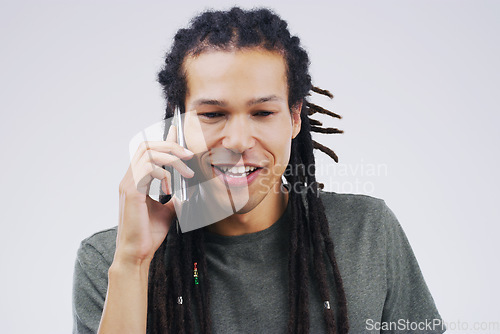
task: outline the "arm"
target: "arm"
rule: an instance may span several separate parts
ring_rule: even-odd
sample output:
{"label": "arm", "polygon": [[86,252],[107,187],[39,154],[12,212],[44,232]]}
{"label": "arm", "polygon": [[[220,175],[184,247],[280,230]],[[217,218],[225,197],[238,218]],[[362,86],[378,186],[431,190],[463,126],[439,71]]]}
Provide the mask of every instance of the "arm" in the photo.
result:
{"label": "arm", "polygon": [[[75,282],[83,278],[84,282],[76,286],[74,305],[83,310],[82,301],[78,299],[79,291],[95,292],[95,287],[107,281],[107,290],[104,302],[93,303],[92,321],[95,321],[96,309],[100,309],[101,316],[98,334],[146,333],[147,323],[147,302],[149,266],[156,251],[165,239],[175,214],[174,205],[172,200],[164,204],[155,201],[148,195],[151,182],[154,178],[161,180],[163,191],[170,195],[170,173],[160,167],[166,165],[176,168],[185,177],[193,177],[193,172],[179,159],[190,159],[194,154],[175,143],[175,127],[171,127],[166,140],[158,142],[144,142],[139,146],[119,187],[119,219],[116,237],[116,250],[111,264],[104,271],[101,267],[100,274],[91,279],[85,270],[92,272],[100,262],[97,254],[90,255],[87,268],[75,272]],[[81,326],[82,332],[78,328],[78,315],[75,319],[77,333],[95,333],[95,326]],[[106,279],[101,278],[102,272],[106,273]]]}
{"label": "arm", "polygon": [[[127,267],[118,260],[114,260],[117,256],[115,249],[117,229],[113,228],[96,233],[90,237],[83,240],[78,249],[73,279],[73,317],[74,321],[73,334],[97,334],[101,323],[100,332],[108,333],[113,332],[115,327],[122,333],[136,332],[144,333],[145,329],[131,331],[139,323],[144,328],[144,314],[147,309],[146,302],[148,266],[137,267],[131,266]],[[116,318],[116,311],[124,312],[124,320]],[[122,326],[128,330],[122,331]]]}
{"label": "arm", "polygon": [[115,260],[111,266],[108,273],[108,288],[101,321],[98,333],[102,334],[113,333],[145,333],[147,321],[147,302],[148,282],[149,262],[134,264],[117,261]]}

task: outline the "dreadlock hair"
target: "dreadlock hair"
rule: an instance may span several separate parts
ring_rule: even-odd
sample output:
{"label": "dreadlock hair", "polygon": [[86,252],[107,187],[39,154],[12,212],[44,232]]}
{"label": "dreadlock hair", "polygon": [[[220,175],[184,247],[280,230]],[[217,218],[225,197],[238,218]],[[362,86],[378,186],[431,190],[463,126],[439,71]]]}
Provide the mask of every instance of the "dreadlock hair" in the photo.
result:
{"label": "dreadlock hair", "polygon": [[[158,75],[158,80],[162,85],[167,102],[165,120],[172,119],[174,108],[179,106],[181,113],[185,113],[186,80],[183,64],[186,57],[200,54],[207,50],[231,51],[246,48],[259,47],[282,54],[286,61],[289,108],[302,100],[301,118],[302,124],[300,133],[292,141],[290,160],[284,175],[291,189],[289,199],[292,210],[288,256],[289,287],[289,318],[287,326],[287,333],[309,333],[309,298],[308,294],[310,249],[313,248],[314,273],[322,300],[329,301],[331,295],[327,279],[327,265],[331,266],[333,270],[339,319],[335,319],[334,308],[324,306],[324,319],[328,333],[347,333],[349,329],[346,298],[323,205],[318,190],[323,187],[316,182],[313,149],[319,149],[338,162],[338,157],[332,150],[312,140],[311,132],[328,133],[343,133],[337,128],[322,128],[322,122],[308,118],[316,112],[338,118],[342,117],[308,101],[306,97],[313,92],[333,98],[331,92],[312,86],[308,71],[309,61],[307,53],[300,45],[299,37],[290,35],[285,21],[268,9],[243,10],[235,7],[227,11],[207,11],[193,19],[189,28],[179,30],[175,36],[171,50],[167,53],[164,66]],[[168,235],[155,254],[150,267],[148,295],[148,332],[153,333],[193,333],[196,320],[202,333],[211,333],[210,300],[210,284],[205,253],[204,236],[202,229],[180,234],[172,224]],[[199,284],[195,284],[192,279],[194,261],[198,264]],[[166,203],[171,197],[164,194],[160,196],[160,203]],[[191,308],[193,302],[195,313]]]}

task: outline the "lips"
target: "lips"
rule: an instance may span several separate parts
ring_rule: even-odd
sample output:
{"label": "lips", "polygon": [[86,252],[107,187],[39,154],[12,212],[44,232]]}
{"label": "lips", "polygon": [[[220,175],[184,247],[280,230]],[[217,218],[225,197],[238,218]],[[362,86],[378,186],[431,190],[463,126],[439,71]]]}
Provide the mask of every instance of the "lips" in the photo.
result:
{"label": "lips", "polygon": [[228,165],[211,165],[217,176],[223,183],[229,186],[244,186],[248,185],[255,179],[262,169],[262,167],[247,165],[234,166]]}

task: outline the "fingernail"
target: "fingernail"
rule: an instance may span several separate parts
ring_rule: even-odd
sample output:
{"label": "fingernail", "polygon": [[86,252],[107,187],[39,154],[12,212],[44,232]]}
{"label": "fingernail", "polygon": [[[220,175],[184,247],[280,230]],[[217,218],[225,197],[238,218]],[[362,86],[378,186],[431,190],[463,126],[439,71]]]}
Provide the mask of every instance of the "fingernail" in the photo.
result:
{"label": "fingernail", "polygon": [[186,148],[184,148],[185,153],[190,155],[194,155],[195,154]]}

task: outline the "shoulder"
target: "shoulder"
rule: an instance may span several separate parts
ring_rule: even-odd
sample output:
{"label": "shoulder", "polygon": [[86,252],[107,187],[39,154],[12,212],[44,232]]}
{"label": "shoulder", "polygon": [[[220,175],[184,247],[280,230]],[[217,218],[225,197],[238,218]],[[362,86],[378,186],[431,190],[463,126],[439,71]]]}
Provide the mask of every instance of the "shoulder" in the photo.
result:
{"label": "shoulder", "polygon": [[338,215],[350,215],[348,216],[357,215],[376,215],[383,211],[384,211],[385,201],[382,199],[362,194],[339,193],[323,191],[319,191],[319,195],[325,207],[325,211],[328,213]]}
{"label": "shoulder", "polygon": [[390,210],[383,199],[378,198],[367,195],[361,194],[340,193],[321,191],[319,195],[325,208],[325,213],[329,220],[330,224],[335,221],[340,222],[348,220],[352,223],[354,221],[362,221],[366,222],[371,221],[379,221],[387,216]]}
{"label": "shoulder", "polygon": [[325,213],[329,223],[330,230],[332,237],[348,241],[366,242],[370,244],[376,243],[380,245],[385,242],[387,232],[395,228],[399,228],[399,222],[394,214],[383,199],[367,195],[359,194],[340,193],[321,191],[320,197],[325,208]]}
{"label": "shoulder", "polygon": [[103,261],[109,265],[112,263],[116,247],[117,226],[99,231],[89,236],[81,241],[77,254],[77,259],[81,262],[86,262],[81,264],[91,265],[90,261],[94,263],[97,259]]}

